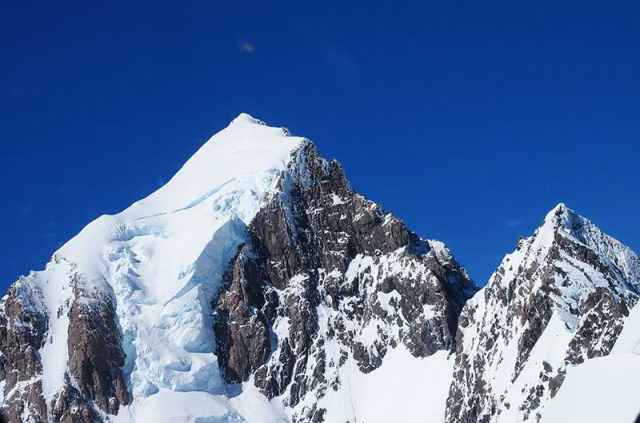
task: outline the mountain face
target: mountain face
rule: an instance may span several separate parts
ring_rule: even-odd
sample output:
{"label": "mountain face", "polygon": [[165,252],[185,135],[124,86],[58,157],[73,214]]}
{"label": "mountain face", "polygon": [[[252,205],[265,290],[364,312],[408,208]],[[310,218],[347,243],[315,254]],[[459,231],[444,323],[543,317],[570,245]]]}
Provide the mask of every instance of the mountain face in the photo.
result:
{"label": "mountain face", "polygon": [[224,278],[225,286],[220,292],[214,309],[217,355],[227,382],[242,382],[252,377],[254,385],[268,398],[279,397],[284,406],[292,410],[293,421],[341,421],[352,418],[358,412],[339,410],[334,397],[347,396],[343,370],[352,367],[365,374],[377,370],[390,348],[405,348],[414,358],[454,349],[457,318],[464,303],[476,290],[465,272],[441,243],[421,240],[398,219],[351,190],[339,164],[322,159],[313,145],[307,142],[299,149],[281,177],[276,191],[257,214],[247,228],[248,240],[242,246]]}
{"label": "mountain face", "polygon": [[519,240],[515,251],[505,257],[485,288],[466,304],[459,319],[458,340],[453,380],[447,404],[447,423],[539,421],[548,405],[561,388],[568,368],[594,358],[608,355],[616,343],[632,308],[636,305],[640,292],[640,261],[637,255],[616,240],[604,234],[589,221],[560,204],[547,215],[543,224],[532,237]]}
{"label": "mountain face", "polygon": [[[311,142],[242,114],[205,144],[164,187],[119,214],[99,217],[60,249],[43,271],[33,272],[14,283],[0,303],[0,414],[11,423],[238,422],[471,422],[566,421],[580,402],[585,380],[614,383],[620,421],[637,412],[633,392],[640,373],[640,310],[636,305],[640,291],[640,261],[634,253],[561,204],[551,211],[533,237],[519,240],[516,252],[506,256],[485,288],[479,291],[443,243],[416,236],[402,221],[352,190],[339,163],[323,159]],[[591,392],[594,398],[608,398],[596,385]]]}

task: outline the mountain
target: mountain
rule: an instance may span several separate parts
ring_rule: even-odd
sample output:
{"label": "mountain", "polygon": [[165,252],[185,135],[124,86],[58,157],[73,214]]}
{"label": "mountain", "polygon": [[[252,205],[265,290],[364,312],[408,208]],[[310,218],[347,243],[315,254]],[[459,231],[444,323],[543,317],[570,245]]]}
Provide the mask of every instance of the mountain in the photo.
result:
{"label": "mountain", "polygon": [[[567,373],[588,360],[610,354],[640,294],[640,258],[619,242],[602,232],[590,221],[578,215],[561,203],[548,213],[541,227],[537,229],[532,237],[520,239],[514,252],[506,256],[485,287],[466,304],[460,318],[455,369],[447,409],[446,421],[450,423],[493,422],[539,422],[548,405],[563,386]],[[636,414],[640,411],[636,400],[631,406]],[[640,332],[628,335],[640,342]],[[603,421],[587,419],[572,419],[570,421]]]}
{"label": "mountain", "polygon": [[[312,142],[241,113],[225,130],[213,136],[164,187],[115,216],[100,216],[56,252],[44,270],[19,278],[0,302],[0,415],[10,422],[117,423],[133,422],[252,423],[501,422],[538,421],[560,423],[580,406],[584,421],[592,421],[604,404],[615,399],[620,422],[637,412],[634,384],[640,374],[640,310],[636,305],[640,291],[640,261],[634,253],[562,204],[553,209],[532,237],[519,240],[516,251],[505,258],[485,288],[479,290],[443,242],[421,239],[399,219],[352,190],[339,163],[323,159]],[[584,381],[598,381],[587,393]],[[579,402],[588,393],[590,405]]]}
{"label": "mountain", "polygon": [[371,411],[362,395],[376,380],[377,369],[390,375],[382,382],[402,388],[403,374],[393,372],[397,366],[439,376],[432,412],[442,414],[449,382],[447,354],[454,349],[457,317],[465,302],[477,289],[442,242],[422,240],[399,220],[352,190],[339,163],[322,159],[311,142],[242,114],[205,144],[164,187],[115,216],[101,216],[55,253],[45,270],[20,278],[3,298],[0,313],[2,410],[10,421],[56,422],[131,421],[254,422],[348,420]]}

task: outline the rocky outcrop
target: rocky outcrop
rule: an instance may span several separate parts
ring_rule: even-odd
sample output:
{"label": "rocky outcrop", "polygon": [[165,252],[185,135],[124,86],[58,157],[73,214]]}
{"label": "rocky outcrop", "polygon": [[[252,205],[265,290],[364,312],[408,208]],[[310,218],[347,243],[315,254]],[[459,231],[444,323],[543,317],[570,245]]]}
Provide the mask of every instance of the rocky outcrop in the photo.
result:
{"label": "rocky outcrop", "polygon": [[249,241],[241,247],[226,277],[227,284],[216,301],[215,318],[219,360],[228,382],[241,382],[253,375],[256,386],[270,398],[282,396],[285,404],[298,410],[295,417],[300,421],[323,421],[324,410],[314,401],[305,403],[305,397],[322,398],[327,389],[339,389],[338,369],[351,357],[363,373],[371,372],[379,367],[387,351],[401,344],[417,357],[428,356],[439,350],[452,350],[455,345],[455,327],[458,315],[464,303],[477,289],[443,244],[424,241],[407,229],[404,223],[351,189],[339,164],[322,159],[313,145],[308,142],[299,150],[280,180],[279,192],[261,209],[248,227]]}
{"label": "rocky outcrop", "polygon": [[598,287],[589,294],[580,311],[582,317],[573,338],[570,342],[565,360],[567,364],[577,365],[588,359],[604,356],[610,353],[624,326],[624,320],[629,314],[629,306],[634,301],[622,301],[606,288]]}
{"label": "rocky outcrop", "polygon": [[[112,291],[105,281],[85,281],[80,273],[70,271],[66,288],[73,292],[73,296],[57,310],[50,310],[43,300],[43,294],[30,277],[22,278],[10,288],[8,295],[3,300],[0,315],[0,380],[4,381],[4,398],[0,412],[10,423],[27,421],[36,422],[94,423],[103,421],[102,413],[117,414],[119,405],[128,403],[129,397],[124,381],[121,369],[124,363],[124,354],[121,347],[121,336],[118,328]],[[61,386],[61,391],[51,393],[50,402],[43,391],[43,381],[44,371],[40,352],[45,345],[54,343],[54,337],[65,337],[68,354],[67,366]],[[68,332],[54,335],[49,329],[52,319],[68,321]]]}
{"label": "rocky outcrop", "polygon": [[67,383],[63,389],[51,403],[51,416],[53,422],[66,423],[91,423],[102,422],[102,418],[90,404],[85,396],[72,386],[71,383]]}
{"label": "rocky outcrop", "polygon": [[47,407],[42,390],[42,382],[39,377],[42,373],[42,366],[39,359],[38,350],[45,344],[48,325],[48,317],[45,312],[46,309],[42,301],[42,293],[35,287],[27,283],[23,278],[12,285],[0,305],[0,381],[2,381],[3,398],[0,415],[7,423],[20,423],[26,419],[38,423],[47,422]]}
{"label": "rocky outcrop", "polygon": [[[104,280],[84,281],[80,275],[76,275],[72,283],[75,299],[70,309],[68,340],[68,349],[69,353],[68,368],[69,375],[75,382],[80,394],[99,409],[108,414],[117,414],[120,404],[126,405],[129,401],[129,397],[122,374],[125,356],[121,346],[122,336],[117,325],[113,290]],[[70,390],[68,386],[64,395],[74,400],[79,396],[75,389]]]}
{"label": "rocky outcrop", "polygon": [[530,239],[520,239],[515,252],[506,256],[485,288],[464,307],[460,320],[455,370],[447,405],[447,423],[538,421],[547,405],[561,387],[568,366],[581,363],[586,359],[609,354],[621,331],[625,318],[639,297],[640,271],[638,257],[619,242],[604,234],[591,223],[561,204],[548,214],[543,224]]}

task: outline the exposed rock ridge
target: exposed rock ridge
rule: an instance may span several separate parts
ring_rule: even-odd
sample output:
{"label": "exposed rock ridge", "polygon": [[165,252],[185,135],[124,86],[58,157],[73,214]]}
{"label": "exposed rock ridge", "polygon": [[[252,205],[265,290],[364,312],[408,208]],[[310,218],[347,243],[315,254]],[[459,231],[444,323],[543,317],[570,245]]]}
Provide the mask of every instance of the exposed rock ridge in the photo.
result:
{"label": "exposed rock ridge", "polygon": [[0,304],[0,368],[0,379],[2,383],[2,406],[0,410],[0,416],[9,423],[20,423],[26,418],[38,423],[47,421],[47,407],[42,390],[42,381],[38,378],[42,373],[42,365],[40,361],[38,351],[45,343],[49,320],[46,314],[41,291],[21,278],[9,288],[7,295],[3,298]]}
{"label": "exposed rock ridge", "polygon": [[458,315],[464,303],[476,290],[465,271],[441,243],[424,241],[407,229],[404,223],[351,189],[339,164],[321,159],[314,145],[307,141],[297,152],[294,159],[281,177],[279,192],[258,213],[248,228],[249,242],[242,246],[226,277],[227,287],[220,292],[215,313],[219,360],[227,380],[235,383],[253,378],[255,385],[270,398],[281,396],[285,405],[292,408],[294,421],[322,421],[325,413],[320,401],[328,389],[338,389],[341,384],[337,370],[352,358],[362,372],[371,372],[379,366],[388,349],[402,344],[416,357],[428,356],[439,350],[452,350],[455,345],[455,327]]}
{"label": "exposed rock ridge", "polygon": [[[105,281],[86,281],[72,264],[64,263],[69,270],[66,288],[74,294],[59,309],[51,310],[44,301],[43,293],[33,279],[35,275],[22,278],[10,288],[8,295],[3,298],[0,314],[0,347],[2,354],[0,364],[0,379],[4,380],[2,415],[9,423],[30,422],[93,423],[104,420],[105,414],[117,414],[119,405],[128,403],[129,397],[124,381],[121,369],[124,362],[124,354],[121,347],[121,335],[117,326],[114,298],[109,294],[110,288]],[[68,333],[55,336],[66,336],[67,351],[66,366],[59,391],[51,394],[49,399],[43,388],[44,370],[40,351],[47,343],[54,343],[54,335],[49,329],[52,322],[60,319],[68,320]],[[56,256],[53,261],[65,262],[64,258]]]}
{"label": "exposed rock ridge", "polygon": [[519,240],[516,251],[506,256],[487,285],[464,308],[460,317],[455,371],[448,401],[447,423],[538,421],[545,407],[561,386],[567,366],[578,364],[587,359],[608,354],[622,329],[625,317],[638,300],[640,277],[637,255],[617,241],[603,233],[589,221],[561,204],[548,214],[542,226],[529,238]]}
{"label": "exposed rock ridge", "polygon": [[70,320],[68,341],[69,359],[68,366],[69,376],[75,381],[74,385],[83,396],[104,413],[115,415],[121,405],[126,405],[129,401],[129,394],[125,385],[122,370],[125,356],[121,346],[122,336],[118,327],[115,309],[115,296],[109,284],[103,280],[94,280],[89,284],[80,280],[74,286],[74,294],[75,300],[70,309]]}

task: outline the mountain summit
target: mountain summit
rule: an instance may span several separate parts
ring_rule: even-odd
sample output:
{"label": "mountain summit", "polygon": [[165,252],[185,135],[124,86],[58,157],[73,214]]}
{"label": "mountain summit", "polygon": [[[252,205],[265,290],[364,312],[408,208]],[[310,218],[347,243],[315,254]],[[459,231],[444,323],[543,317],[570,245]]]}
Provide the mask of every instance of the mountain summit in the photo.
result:
{"label": "mountain summit", "polygon": [[[0,302],[0,413],[11,423],[180,422],[204,423],[401,422],[489,422],[538,421],[549,410],[548,423],[560,422],[566,412],[553,398],[575,401],[575,388],[584,378],[601,378],[597,358],[611,359],[607,366],[631,369],[638,357],[640,261],[634,253],[561,204],[551,211],[533,237],[521,239],[513,253],[505,257],[486,287],[479,291],[443,242],[422,239],[392,214],[353,191],[339,162],[325,160],[312,142],[243,114],[201,147],[165,186],[115,216],[100,216],[56,252],[44,270],[19,278]],[[623,417],[634,411],[629,398],[620,409]]]}
{"label": "mountain summit", "polygon": [[599,230],[593,223],[577,214],[562,203],[547,214],[543,223],[531,237],[520,239],[514,252],[506,256],[485,287],[466,304],[460,318],[455,372],[448,403],[447,422],[516,422],[539,421],[548,405],[561,387],[568,369],[595,357],[605,356],[610,353],[640,295],[640,262],[638,256],[619,242]]}

